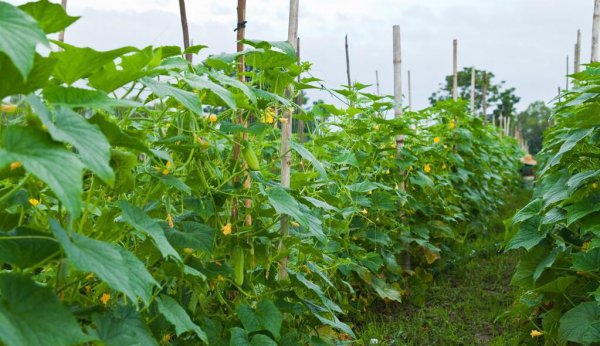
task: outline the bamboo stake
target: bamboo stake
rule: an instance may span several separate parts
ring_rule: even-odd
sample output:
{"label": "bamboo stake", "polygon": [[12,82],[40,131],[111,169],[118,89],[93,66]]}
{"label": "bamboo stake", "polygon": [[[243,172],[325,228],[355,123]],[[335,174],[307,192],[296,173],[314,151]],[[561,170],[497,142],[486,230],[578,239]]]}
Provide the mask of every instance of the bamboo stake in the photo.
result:
{"label": "bamboo stake", "polygon": [[558,102],[561,102],[561,95],[562,91],[560,85],[558,88],[558,97],[557,95]]}
{"label": "bamboo stake", "polygon": [[[281,151],[281,186],[284,188],[290,188],[291,161],[291,154],[289,148],[289,141],[291,137],[292,115],[292,110],[287,110],[282,114],[284,119],[282,126]],[[296,51],[297,50],[298,24],[299,0],[290,0],[288,35],[288,41]],[[281,233],[285,236],[287,236],[289,228],[289,218],[285,215],[281,219]],[[281,279],[287,277],[287,259],[283,259],[280,274]],[[291,85],[286,92],[290,97],[293,93],[293,88]]]}
{"label": "bamboo stake", "polygon": [[[395,102],[394,113],[396,118],[401,117],[403,113],[402,104],[402,96],[401,73],[401,52],[400,25],[393,25],[393,55],[394,77],[394,98]],[[402,137],[402,142],[404,137],[400,136],[398,138]],[[401,144],[403,145],[403,141]]]}
{"label": "bamboo stake", "polygon": [[[395,118],[399,118],[403,116],[402,97],[402,89],[401,66],[402,62],[401,55],[401,44],[400,25],[393,25],[393,56],[394,78],[394,101],[395,99],[394,114]],[[403,250],[401,255],[402,259],[402,265],[404,270],[409,271],[411,266],[409,250]],[[396,136],[396,144],[397,156],[400,157],[404,146],[405,136],[400,134]],[[403,179],[399,187],[401,191],[405,191],[406,187],[404,178]],[[404,218],[404,214],[400,208],[399,212],[401,218]],[[404,177],[404,172],[400,171],[400,175]],[[404,243],[405,248],[408,248],[408,244]]]}
{"label": "bamboo stake", "polygon": [[[65,32],[64,30],[59,32],[58,40],[61,42],[64,42]],[[67,9],[67,0],[61,0],[61,4],[64,10],[66,11]]]}
{"label": "bamboo stake", "polygon": [[[189,46],[189,35],[187,19],[186,12],[185,4],[185,0],[179,0],[180,16],[182,28],[184,49],[187,49]],[[186,54],[186,59],[190,62],[192,62],[192,55],[193,54],[190,53]]]}
{"label": "bamboo stake", "polygon": [[487,122],[487,87],[488,81],[487,72],[488,71],[484,72],[483,81],[482,104],[483,110],[483,114],[484,122]]}
{"label": "bamboo stake", "polygon": [[476,71],[475,67],[472,67],[471,76],[471,95],[470,93],[471,98],[470,99],[471,105],[470,110],[471,108],[471,114],[475,114],[475,79]]}
{"label": "bamboo stake", "polygon": [[457,54],[458,44],[456,39],[454,39],[453,42],[453,85],[452,90],[453,100],[456,101],[458,100],[458,83],[457,58]]}
{"label": "bamboo stake", "polygon": [[598,60],[599,37],[600,31],[600,0],[595,0],[593,20],[592,33],[591,62],[597,62]]}
{"label": "bamboo stake", "polygon": [[376,85],[377,95],[380,96],[380,88],[379,79],[378,70],[374,71],[376,72]]}
{"label": "bamboo stake", "polygon": [[[297,130],[298,134],[298,139],[301,143],[305,142],[304,129],[305,131],[305,124],[303,120],[298,120],[297,122],[298,126]],[[303,96],[302,92],[299,92],[296,99],[296,104],[300,107],[302,107],[303,101]],[[298,38],[297,41],[297,53],[298,63],[300,66],[300,38]],[[298,84],[300,81],[300,76],[299,74],[297,81],[298,79]]]}
{"label": "bamboo stake", "polygon": [[577,40],[575,45],[574,66],[574,73],[578,73],[580,72],[581,58],[581,30],[577,30]]}
{"label": "bamboo stake", "polygon": [[567,55],[566,58],[566,79],[565,90],[569,91],[569,76],[570,68],[569,70],[570,65],[569,60],[569,55]]}
{"label": "bamboo stake", "polygon": [[411,77],[411,72],[412,71],[408,70],[408,104],[409,110],[412,110],[412,94]]}
{"label": "bamboo stake", "polygon": [[[244,45],[243,41],[245,37],[245,26],[246,0],[238,0],[238,4],[236,9],[237,13],[237,23],[235,31],[236,31],[236,50],[238,53],[244,51]],[[245,60],[243,55],[238,57],[237,64],[237,76],[240,81],[245,82]],[[235,143],[233,151],[233,156],[234,160],[238,159],[240,151],[240,143]],[[244,124],[243,118],[240,114],[239,122]],[[245,131],[244,135],[244,139],[247,139],[247,134]]]}
{"label": "bamboo stake", "polygon": [[[246,18],[246,0],[238,0],[237,13],[236,40],[237,41],[236,48],[237,52],[242,52],[244,49],[245,30]],[[242,83],[246,81],[245,74],[245,60],[243,55],[238,57],[237,66],[237,77]],[[244,200],[244,206],[246,210],[245,221],[246,226],[252,226],[252,217],[249,211],[252,207],[252,200],[248,198]],[[248,171],[246,169],[244,182],[243,187],[248,190],[251,188],[251,179]],[[236,143],[234,147],[234,160],[238,160],[240,148],[239,143]],[[243,113],[240,113],[239,121],[243,126],[248,127],[248,122],[243,117]],[[248,133],[244,132],[242,136],[244,141],[248,141]],[[245,169],[248,165],[244,163]]]}
{"label": "bamboo stake", "polygon": [[350,68],[349,49],[348,40],[348,36],[346,33],[345,40],[345,52],[346,56],[347,78],[347,82],[349,87],[353,84],[351,83]]}

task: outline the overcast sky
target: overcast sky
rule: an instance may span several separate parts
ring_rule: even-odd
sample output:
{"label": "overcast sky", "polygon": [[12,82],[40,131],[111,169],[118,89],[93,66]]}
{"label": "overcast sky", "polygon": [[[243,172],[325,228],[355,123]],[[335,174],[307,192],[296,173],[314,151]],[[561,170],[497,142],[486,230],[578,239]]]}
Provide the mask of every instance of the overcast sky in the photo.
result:
{"label": "overcast sky", "polygon": [[[313,63],[312,74],[324,80],[327,87],[335,88],[346,83],[344,48],[344,34],[349,35],[352,79],[367,84],[375,83],[375,70],[379,70],[382,93],[392,93],[392,25],[399,24],[402,30],[403,74],[406,84],[406,70],[411,70],[414,108],[427,107],[429,95],[437,89],[444,76],[451,73],[452,39],[459,40],[459,68],[470,66],[491,71],[501,80],[514,87],[522,98],[519,109],[536,100],[550,101],[556,94],[559,86],[564,87],[567,53],[572,61],[577,28],[582,30],[582,62],[589,62],[593,0],[300,0],[299,31],[302,59]],[[104,50],[126,45],[143,46],[151,45],[182,44],[178,0],[69,0],[68,13],[83,17],[67,30],[65,41],[69,43]],[[236,0],[186,0],[191,37],[195,44],[205,44],[210,47],[201,53],[201,60],[209,54],[235,51]],[[247,37],[255,39],[286,40],[289,0],[247,0]],[[8,0],[15,5],[26,1]],[[311,98],[329,98],[312,94]]]}

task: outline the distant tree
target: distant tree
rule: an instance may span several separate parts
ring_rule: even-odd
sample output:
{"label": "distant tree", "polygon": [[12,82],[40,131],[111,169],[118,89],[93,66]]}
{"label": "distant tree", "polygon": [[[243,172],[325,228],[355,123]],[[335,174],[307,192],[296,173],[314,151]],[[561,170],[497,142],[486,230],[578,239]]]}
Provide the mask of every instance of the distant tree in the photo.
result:
{"label": "distant tree", "polygon": [[[483,110],[483,98],[484,76],[486,73],[487,87],[486,98],[488,118],[492,116],[497,118],[501,115],[514,117],[516,114],[516,104],[521,100],[515,93],[515,88],[504,89],[505,82],[496,83],[492,72],[480,70],[476,70],[475,83],[475,108],[477,113],[481,114]],[[459,98],[470,100],[472,67],[468,67],[458,72],[458,92]],[[444,82],[440,84],[440,89],[432,94],[429,98],[431,105],[435,105],[438,101],[452,99],[452,93],[453,75],[447,75]]]}
{"label": "distant tree", "polygon": [[527,141],[530,153],[535,154],[542,150],[543,134],[549,125],[551,113],[551,109],[542,101],[537,101],[532,103],[522,112],[517,115],[517,123],[522,132],[523,138]]}

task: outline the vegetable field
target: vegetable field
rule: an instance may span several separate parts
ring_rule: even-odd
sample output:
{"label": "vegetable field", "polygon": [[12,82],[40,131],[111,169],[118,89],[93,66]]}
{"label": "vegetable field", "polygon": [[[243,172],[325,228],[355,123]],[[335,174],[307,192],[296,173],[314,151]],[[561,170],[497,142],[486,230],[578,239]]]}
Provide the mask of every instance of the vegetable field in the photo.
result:
{"label": "vegetable field", "polygon": [[[311,63],[299,61],[296,43],[241,39],[241,51],[210,56],[193,64],[191,57],[204,49],[203,45],[131,47],[102,51],[48,39],[80,18],[69,16],[61,5],[42,0],[16,6],[0,1],[0,345],[301,345],[362,344],[358,328],[375,305],[388,304],[401,311],[407,302],[419,300],[448,262],[465,254],[458,250],[493,232],[498,210],[510,208],[511,195],[522,193],[520,170],[523,147],[505,122],[503,129],[476,111],[466,100],[440,100],[428,108],[412,111],[392,96],[373,94],[361,82],[328,90],[310,73]],[[588,344],[600,341],[598,296],[600,191],[598,91],[598,64],[574,75],[576,87],[561,96],[545,139],[533,200],[506,223],[504,248],[521,256],[512,281],[520,295],[505,317],[520,319],[520,328],[539,331],[547,344],[573,342]],[[342,103],[304,105],[299,97],[308,89],[325,89]]]}

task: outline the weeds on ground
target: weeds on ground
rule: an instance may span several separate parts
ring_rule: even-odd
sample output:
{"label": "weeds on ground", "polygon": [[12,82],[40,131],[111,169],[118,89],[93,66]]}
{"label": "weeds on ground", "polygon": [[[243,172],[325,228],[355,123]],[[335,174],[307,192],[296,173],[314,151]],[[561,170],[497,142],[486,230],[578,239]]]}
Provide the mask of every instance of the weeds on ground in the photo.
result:
{"label": "weeds on ground", "polygon": [[503,219],[509,218],[517,208],[525,203],[530,195],[527,191],[519,191],[508,200],[504,209],[480,237],[466,240],[463,244],[454,246],[456,256],[439,266],[431,282],[427,287],[418,288],[420,292],[411,292],[415,298],[402,304],[383,304],[371,310],[360,327],[361,342],[365,344],[394,345],[531,345],[532,341],[525,326],[515,321],[499,318],[510,306],[516,297],[510,281],[519,257],[513,253],[507,254],[499,251],[504,235]]}

